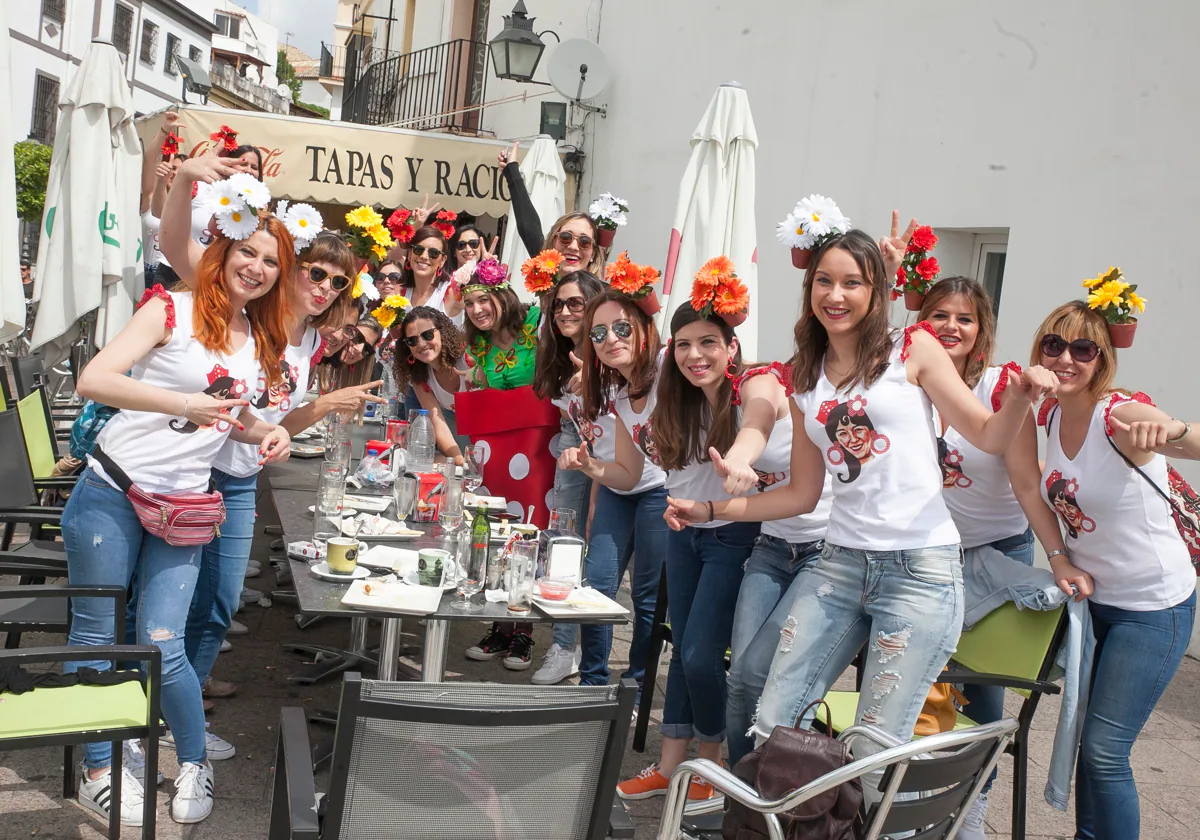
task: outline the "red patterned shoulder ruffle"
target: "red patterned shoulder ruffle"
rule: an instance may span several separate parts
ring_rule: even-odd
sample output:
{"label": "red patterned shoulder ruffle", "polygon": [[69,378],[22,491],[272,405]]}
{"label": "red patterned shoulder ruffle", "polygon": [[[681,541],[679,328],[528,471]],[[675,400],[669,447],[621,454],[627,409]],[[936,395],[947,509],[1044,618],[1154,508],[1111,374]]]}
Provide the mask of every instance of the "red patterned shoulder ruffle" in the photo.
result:
{"label": "red patterned shoulder ruffle", "polygon": [[174,301],[170,295],[161,284],[156,284],[145,291],[137,306],[139,309],[150,300],[157,297],[165,300],[166,310],[166,328],[173,329],[176,325],[176,317]]}
{"label": "red patterned shoulder ruffle", "polygon": [[991,403],[994,413],[1000,410],[1002,402],[1002,397],[1007,388],[1009,380],[1007,373],[1011,371],[1019,377],[1022,372],[1021,366],[1015,362],[1011,361],[1002,366],[999,377],[993,389],[991,397]]}
{"label": "red patterned shoulder ruffle", "polygon": [[1129,395],[1118,392],[1110,395],[1104,411],[1104,421],[1106,434],[1111,437],[1113,433],[1113,429],[1111,423],[1111,413],[1118,405],[1129,402],[1139,402],[1148,405],[1154,406],[1152,399],[1145,393],[1140,391]]}
{"label": "red patterned shoulder ruffle", "polygon": [[921,321],[904,329],[904,338],[900,356],[901,362],[906,361],[910,353],[910,348],[912,340],[912,335],[914,331],[922,329],[926,331],[936,339],[937,337],[936,331],[928,321]]}
{"label": "red patterned shoulder ruffle", "polygon": [[1042,402],[1037,415],[1037,426],[1046,427],[1050,412],[1059,405],[1056,398],[1050,397]]}
{"label": "red patterned shoulder ruffle", "polygon": [[734,378],[732,385],[733,398],[732,405],[741,405],[740,392],[744,383],[754,376],[768,374],[774,376],[784,388],[786,397],[791,397],[793,393],[791,378],[792,371],[790,366],[776,361],[768,365],[751,368],[744,371]]}
{"label": "red patterned shoulder ruffle", "polygon": [[321,338],[315,351],[310,359],[310,374],[315,371],[316,367],[323,360],[327,343],[325,339]]}

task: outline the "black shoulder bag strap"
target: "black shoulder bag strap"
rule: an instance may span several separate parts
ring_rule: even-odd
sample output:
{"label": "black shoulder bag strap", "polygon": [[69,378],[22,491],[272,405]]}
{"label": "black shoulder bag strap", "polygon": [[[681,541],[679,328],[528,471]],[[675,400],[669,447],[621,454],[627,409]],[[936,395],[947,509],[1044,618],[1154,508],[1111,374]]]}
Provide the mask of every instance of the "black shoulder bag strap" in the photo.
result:
{"label": "black shoulder bag strap", "polygon": [[93,448],[91,454],[99,463],[103,468],[106,474],[116,483],[118,487],[123,493],[128,494],[133,484],[127,474],[106,455],[98,445]]}
{"label": "black shoulder bag strap", "polygon": [[1158,494],[1168,503],[1172,510],[1177,515],[1181,515],[1176,506],[1174,500],[1152,479],[1139,467],[1132,462],[1115,444],[1110,436],[1106,434],[1106,439],[1109,444],[1128,466],[1136,472],[1151,485]]}

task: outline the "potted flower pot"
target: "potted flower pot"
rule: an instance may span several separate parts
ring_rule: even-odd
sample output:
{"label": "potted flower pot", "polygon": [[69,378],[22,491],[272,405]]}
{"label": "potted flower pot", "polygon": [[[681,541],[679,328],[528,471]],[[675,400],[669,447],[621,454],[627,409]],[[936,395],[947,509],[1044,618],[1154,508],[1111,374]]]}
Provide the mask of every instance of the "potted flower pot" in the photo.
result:
{"label": "potted flower pot", "polygon": [[748,311],[731,314],[723,314],[719,316],[730,326],[735,328],[745,322],[748,317]]}
{"label": "potted flower pot", "polygon": [[639,308],[647,315],[653,316],[661,310],[661,304],[654,289],[651,288],[648,294],[642,297],[636,298],[633,300]]}
{"label": "potted flower pot", "polygon": [[792,263],[794,267],[800,270],[805,270],[808,268],[812,254],[812,249],[803,249],[793,247],[791,250]]}
{"label": "potted flower pot", "polygon": [[369,272],[370,264],[370,260],[366,258],[355,257],[356,274],[365,271]]}
{"label": "potted flower pot", "polygon": [[602,247],[607,248],[611,246],[614,240],[616,231],[612,229],[601,228],[597,228],[596,237],[596,242]]}
{"label": "potted flower pot", "polygon": [[904,297],[905,306],[907,311],[917,312],[921,309],[925,294],[922,292],[911,290],[905,290]]}
{"label": "potted flower pot", "polygon": [[1127,323],[1109,323],[1108,328],[1113,348],[1124,349],[1132,347],[1137,326],[1137,320],[1135,319]]}

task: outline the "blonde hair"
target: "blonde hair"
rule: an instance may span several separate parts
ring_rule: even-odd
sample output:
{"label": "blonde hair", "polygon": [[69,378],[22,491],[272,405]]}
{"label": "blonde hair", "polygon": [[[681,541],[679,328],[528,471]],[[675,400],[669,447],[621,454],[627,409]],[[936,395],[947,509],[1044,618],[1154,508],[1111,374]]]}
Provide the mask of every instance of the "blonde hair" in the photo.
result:
{"label": "blonde hair", "polygon": [[1090,394],[1098,400],[1115,389],[1112,384],[1117,371],[1117,359],[1105,318],[1088,307],[1084,301],[1076,300],[1061,305],[1053,310],[1039,326],[1031,350],[1030,365],[1043,364],[1042,341],[1046,335],[1055,334],[1069,342],[1079,338],[1084,338],[1095,342],[1099,350],[1095,372],[1088,388]]}

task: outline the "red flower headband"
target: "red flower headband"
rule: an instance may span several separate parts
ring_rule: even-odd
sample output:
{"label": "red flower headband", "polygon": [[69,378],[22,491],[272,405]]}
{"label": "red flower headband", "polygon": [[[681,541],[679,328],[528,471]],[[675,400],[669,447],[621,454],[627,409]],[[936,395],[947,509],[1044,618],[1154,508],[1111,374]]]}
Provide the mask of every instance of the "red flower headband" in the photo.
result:
{"label": "red flower headband", "polygon": [[162,154],[166,159],[179,153],[179,146],[181,138],[172,131],[170,131],[164,140],[161,149]]}
{"label": "red flower headband", "polygon": [[221,125],[217,131],[209,136],[212,141],[222,143],[224,151],[233,151],[238,147],[237,138],[238,132],[226,125]]}

